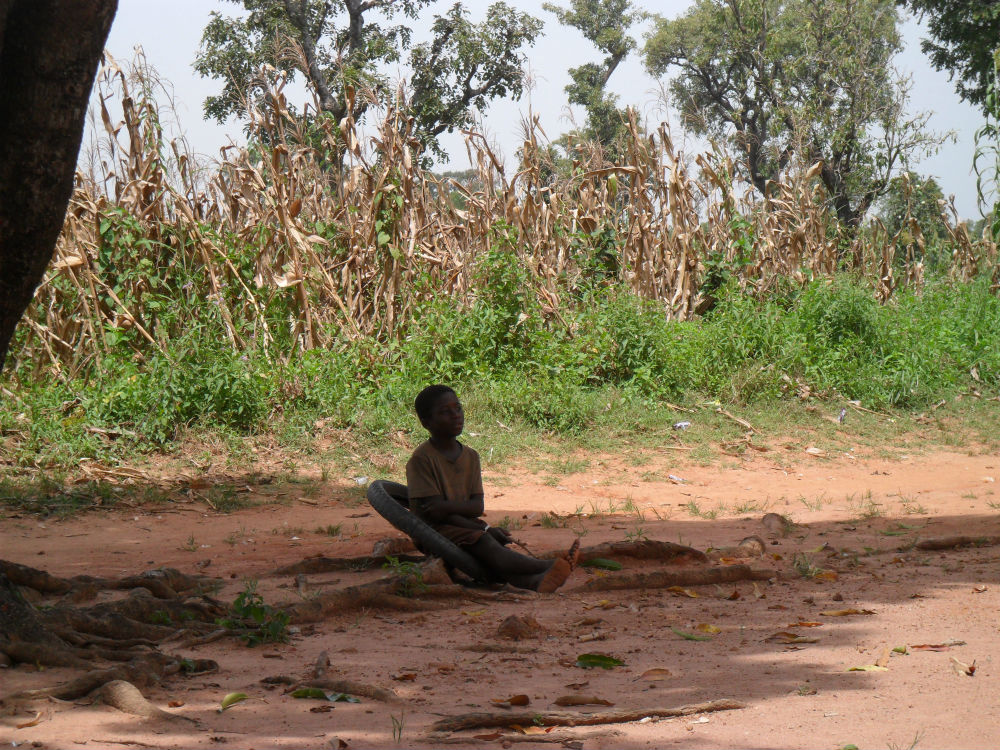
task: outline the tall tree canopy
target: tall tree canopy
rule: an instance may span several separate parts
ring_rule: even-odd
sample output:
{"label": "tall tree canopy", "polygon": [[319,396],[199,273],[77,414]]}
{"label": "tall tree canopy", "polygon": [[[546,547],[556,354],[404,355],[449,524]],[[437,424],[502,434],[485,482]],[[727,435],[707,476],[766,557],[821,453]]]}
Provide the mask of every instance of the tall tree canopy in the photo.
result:
{"label": "tall tree canopy", "polygon": [[743,155],[748,179],[763,194],[796,152],[800,158],[823,163],[820,174],[839,220],[855,230],[875,200],[884,193],[894,172],[912,157],[934,148],[941,141],[926,131],[927,114],[909,115],[906,111],[909,85],[892,69],[892,58],[901,48],[893,0],[698,0],[688,13],[674,20],[659,18],[644,47],[645,66],[655,76],[677,71],[669,87],[686,125],[701,135],[728,138]]}
{"label": "tall tree canopy", "polygon": [[934,177],[929,176],[925,177],[911,170],[892,179],[888,190],[880,203],[880,216],[890,234],[895,234],[904,228],[905,219],[909,216],[917,221],[926,239],[930,241],[940,241],[946,236],[947,224],[943,211],[945,200],[944,193]]}
{"label": "tall tree canopy", "polygon": [[411,23],[432,1],[425,0],[229,0],[243,7],[247,15],[233,18],[215,12],[204,31],[194,68],[203,76],[222,80],[222,92],[205,100],[205,114],[222,122],[230,116],[245,117],[247,102],[253,102],[264,92],[258,84],[260,72],[267,64],[285,72],[292,78],[301,73],[316,94],[321,111],[339,120],[349,114],[359,119],[368,104],[364,97],[354,98],[354,111],[348,111],[347,86],[363,86],[383,91],[389,82],[384,66],[403,61],[406,51],[412,74],[411,106],[416,122],[416,135],[432,152],[441,153],[436,136],[471,123],[474,108],[483,108],[492,97],[519,96],[523,88],[522,49],[534,43],[542,22],[499,1],[491,5],[482,24],[472,23],[460,2],[434,20],[431,40],[413,47]]}
{"label": "tall tree canopy", "polygon": [[994,66],[994,56],[1000,49],[1000,0],[898,0],[899,5],[906,7],[926,22],[931,38],[922,40],[921,47],[937,70],[947,70],[956,81],[956,90],[963,99],[980,106],[985,103]]}
{"label": "tall tree canopy", "polygon": [[611,146],[623,129],[623,114],[617,106],[617,97],[606,90],[607,83],[616,69],[636,47],[636,42],[628,33],[632,26],[647,16],[646,12],[635,9],[630,0],[571,0],[568,9],[549,2],[543,4],[544,9],[556,15],[560,23],[577,29],[605,56],[601,63],[590,63],[568,70],[572,81],[565,89],[570,103],[583,106],[587,113],[586,127],[581,134],[606,146]]}

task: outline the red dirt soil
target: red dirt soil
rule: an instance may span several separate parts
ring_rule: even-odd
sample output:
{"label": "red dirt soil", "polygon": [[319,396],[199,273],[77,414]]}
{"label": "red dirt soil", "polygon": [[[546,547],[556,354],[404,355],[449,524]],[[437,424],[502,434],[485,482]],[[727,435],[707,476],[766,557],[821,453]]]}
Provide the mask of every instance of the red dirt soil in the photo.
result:
{"label": "red dirt soil", "polygon": [[[148,722],[92,701],[47,703],[36,725],[15,729],[33,716],[0,716],[0,745],[71,748],[135,747],[338,748],[403,747],[434,747],[426,732],[440,718],[476,711],[504,712],[492,702],[525,693],[531,702],[523,711],[608,711],[603,705],[560,709],[552,703],[561,696],[579,693],[613,702],[615,711],[666,708],[727,698],[746,703],[746,708],[677,718],[555,730],[591,748],[676,747],[815,748],[926,747],[984,748],[1000,746],[1000,676],[997,665],[1000,546],[923,551],[912,546],[916,540],[953,535],[1000,535],[1000,495],[995,493],[1000,457],[939,452],[893,461],[803,456],[789,465],[764,454],[750,455],[736,468],[697,466],[666,454],[639,470],[590,455],[588,470],[563,477],[555,488],[526,471],[486,477],[488,521],[515,520],[514,536],[533,550],[564,549],[580,533],[584,545],[642,537],[708,548],[732,546],[751,534],[765,540],[766,554],[751,564],[775,571],[772,580],[692,588],[690,592],[655,589],[587,593],[573,589],[602,573],[580,568],[559,593],[485,603],[471,598],[445,610],[417,614],[353,610],[301,628],[288,643],[249,648],[231,639],[192,648],[184,655],[218,660],[220,672],[190,679],[176,678],[143,692],[156,706],[199,720],[201,724]],[[292,484],[281,498],[274,486],[251,485],[246,496],[262,503],[224,516],[197,501],[84,513],[59,521],[8,511],[0,521],[1,557],[63,575],[121,576],[164,565],[224,579],[218,598],[230,602],[252,576],[269,603],[299,600],[294,579],[271,571],[318,553],[333,557],[369,554],[374,541],[399,534],[359,499],[345,502],[343,488],[328,484],[307,497]],[[394,689],[401,702],[331,703],[332,711],[312,712],[321,702],[295,699],[260,682],[269,675],[304,676],[324,650],[331,655],[330,676]],[[0,670],[0,694],[53,684],[75,674],[69,670],[22,667]],[[542,629],[537,638],[515,642],[498,637],[497,626],[510,615],[535,618]],[[353,585],[384,575],[379,570],[307,576],[311,588]],[[516,729],[486,741],[493,729],[453,734],[464,745],[509,746]],[[575,667],[579,653],[611,654],[626,663],[612,670]],[[767,528],[760,519],[770,511],[795,522],[791,529]],[[218,714],[221,697],[243,691],[250,699]],[[787,644],[768,638],[782,631],[819,640]],[[342,525],[339,538],[316,533],[327,524]],[[972,677],[957,672],[952,659],[977,667]],[[945,652],[913,648],[962,641]],[[847,671],[881,660],[885,671]],[[704,635],[708,640],[685,640],[676,631]],[[499,643],[500,651],[461,650]],[[627,573],[650,564],[625,561]],[[871,614],[830,615],[850,608]],[[537,738],[518,734],[518,745]]]}

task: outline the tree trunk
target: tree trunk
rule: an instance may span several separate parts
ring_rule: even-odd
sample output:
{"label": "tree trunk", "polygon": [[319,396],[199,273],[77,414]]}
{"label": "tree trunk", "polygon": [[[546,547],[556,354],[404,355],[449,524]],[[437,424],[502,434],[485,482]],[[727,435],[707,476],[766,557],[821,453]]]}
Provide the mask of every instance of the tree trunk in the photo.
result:
{"label": "tree trunk", "polygon": [[0,366],[2,370],[12,335],[52,256],[71,193],[88,100],[101,53],[117,7],[117,0],[0,0],[0,219]]}

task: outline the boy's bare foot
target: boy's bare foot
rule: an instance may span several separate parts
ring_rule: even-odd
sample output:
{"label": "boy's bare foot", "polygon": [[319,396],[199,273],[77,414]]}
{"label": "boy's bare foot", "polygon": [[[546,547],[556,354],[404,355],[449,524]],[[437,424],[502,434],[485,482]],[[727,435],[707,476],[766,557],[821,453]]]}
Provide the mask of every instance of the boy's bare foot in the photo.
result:
{"label": "boy's bare foot", "polygon": [[576,566],[579,555],[580,540],[576,539],[571,546],[563,556],[555,560],[538,585],[537,591],[541,593],[552,593],[564,584]]}

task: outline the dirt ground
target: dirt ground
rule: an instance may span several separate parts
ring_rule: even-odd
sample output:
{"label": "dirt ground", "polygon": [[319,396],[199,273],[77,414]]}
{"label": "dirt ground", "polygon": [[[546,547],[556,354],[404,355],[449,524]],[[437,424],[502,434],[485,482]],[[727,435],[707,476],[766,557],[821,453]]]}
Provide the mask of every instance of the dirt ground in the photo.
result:
{"label": "dirt ground", "polygon": [[[62,747],[243,748],[433,747],[443,743],[427,736],[433,721],[470,712],[635,711],[641,720],[531,734],[483,728],[446,737],[463,746],[552,746],[553,739],[571,747],[909,748],[918,747],[986,748],[1000,746],[1000,666],[997,662],[1000,546],[978,546],[932,551],[915,548],[915,541],[952,535],[1000,536],[1000,457],[940,452],[892,460],[753,453],[728,466],[700,466],[666,450],[640,469],[590,455],[585,469],[553,480],[524,469],[486,476],[488,521],[512,520],[514,536],[532,550],[564,548],[579,534],[584,545],[643,538],[683,543],[701,550],[731,546],[753,534],[765,541],[765,555],[745,562],[773,574],[769,580],[697,587],[593,592],[579,588],[594,578],[627,575],[651,564],[627,560],[621,573],[580,567],[558,594],[468,598],[440,611],[353,610],[298,629],[289,643],[249,648],[232,639],[190,648],[188,656],[216,659],[220,672],[187,679],[176,677],[145,692],[154,704],[200,723],[146,722],[90,700],[48,703],[33,726],[0,723],[0,746]],[[216,597],[229,602],[254,577],[267,602],[278,603],[380,577],[381,570],[310,575],[302,582],[272,573],[278,567],[320,554],[333,557],[369,554],[375,541],[398,534],[365,504],[359,491],[331,483],[309,488],[264,483],[248,475],[242,498],[259,504],[227,514],[213,512],[193,490],[187,503],[121,505],[60,520],[9,512],[0,520],[0,557],[62,574],[127,575],[161,565],[220,577],[224,585]],[[392,689],[399,702],[330,703],[292,698],[263,677],[307,674],[323,650],[331,656],[330,675]],[[0,670],[0,694],[52,684],[73,674],[66,670],[22,667]],[[719,700],[736,700],[746,707],[667,719],[642,717],[642,711]],[[510,615],[535,618],[540,628],[524,641],[499,636],[498,625]],[[582,653],[609,654],[625,663],[612,669],[577,667]],[[556,699],[581,694],[614,704],[558,708]],[[233,691],[250,698],[220,714],[220,699]],[[779,513],[795,524],[790,529],[761,522],[766,513]],[[528,706],[508,709],[493,703],[526,694]],[[338,537],[317,532],[327,525],[340,526]],[[848,670],[883,664],[875,671]]]}

